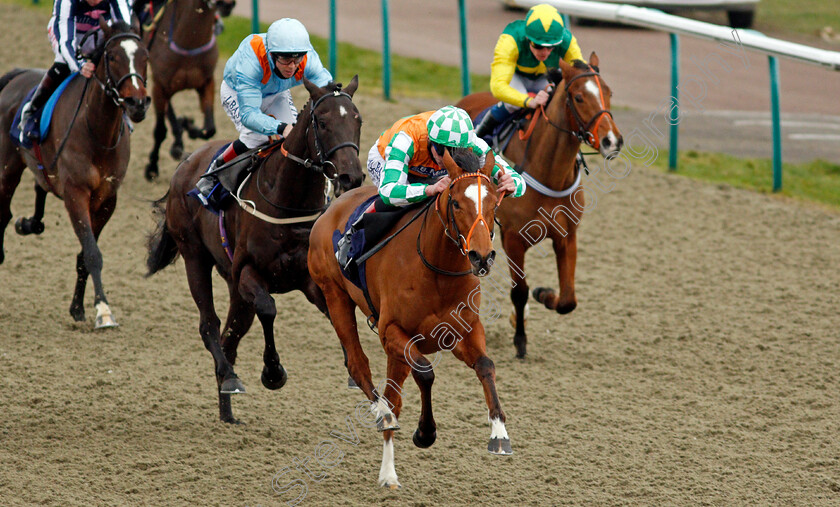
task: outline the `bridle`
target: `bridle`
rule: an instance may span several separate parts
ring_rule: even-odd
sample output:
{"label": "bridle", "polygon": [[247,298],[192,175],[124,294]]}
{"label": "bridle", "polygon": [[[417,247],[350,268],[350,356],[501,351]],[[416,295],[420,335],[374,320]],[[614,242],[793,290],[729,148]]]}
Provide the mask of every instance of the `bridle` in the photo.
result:
{"label": "bridle", "polygon": [[[452,188],[458,182],[470,178],[474,178],[480,189],[482,181],[482,178],[492,185],[491,179],[486,175],[480,172],[473,173],[465,173],[451,181],[447,195],[447,212],[448,224],[444,220],[440,212],[440,200],[442,193],[438,194],[435,203],[435,210],[438,217],[444,227],[444,233],[459,249],[462,255],[467,255],[470,249],[470,244],[473,233],[480,224],[489,232],[492,241],[494,237],[494,229],[484,219],[483,214],[481,194],[480,190],[477,201],[477,216],[465,237],[460,231],[454,218],[454,200],[451,194]],[[499,199],[495,206],[498,207],[505,193],[500,192]]]}
{"label": "bridle", "polygon": [[[352,97],[345,92],[337,90],[332,91],[334,92],[323,95],[313,102],[310,111],[310,124],[307,126],[306,133],[307,138],[310,131],[314,134],[315,155],[318,161],[316,162],[309,158],[304,159],[292,154],[286,150],[283,144],[280,149],[282,154],[291,160],[300,164],[306,168],[324,175],[328,179],[333,183],[338,176],[338,171],[333,162],[329,159],[337,150],[347,147],[353,148],[358,155],[359,151],[359,147],[356,143],[349,141],[339,143],[327,150],[324,150],[317,119],[316,109],[321,102],[328,98],[338,98],[342,96],[348,98],[352,103]],[[327,165],[332,166],[332,175],[327,174],[326,169]]]}
{"label": "bridle", "polygon": [[[132,32],[123,32],[112,35],[103,45],[102,55],[100,61],[104,60],[105,74],[105,82],[101,81],[95,72],[94,77],[106,96],[110,98],[117,107],[124,107],[125,99],[119,95],[119,89],[123,82],[130,78],[135,77],[139,79],[144,87],[146,86],[146,80],[143,76],[136,72],[128,72],[120,78],[115,80],[112,76],[111,69],[108,57],[109,45],[116,40],[128,38],[140,41],[140,36]],[[90,36],[98,33],[98,30],[93,30],[84,35],[79,47],[83,46],[86,39]],[[137,47],[143,47],[141,43]]]}

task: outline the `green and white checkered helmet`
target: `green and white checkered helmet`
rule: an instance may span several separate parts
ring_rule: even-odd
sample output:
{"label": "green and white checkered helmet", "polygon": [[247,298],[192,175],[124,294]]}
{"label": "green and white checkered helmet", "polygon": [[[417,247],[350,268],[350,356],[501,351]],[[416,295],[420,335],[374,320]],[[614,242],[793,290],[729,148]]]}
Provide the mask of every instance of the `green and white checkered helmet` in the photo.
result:
{"label": "green and white checkered helmet", "polygon": [[473,124],[468,114],[462,109],[451,105],[441,108],[432,114],[427,123],[428,134],[430,141],[446,146],[466,148],[474,145],[475,136]]}

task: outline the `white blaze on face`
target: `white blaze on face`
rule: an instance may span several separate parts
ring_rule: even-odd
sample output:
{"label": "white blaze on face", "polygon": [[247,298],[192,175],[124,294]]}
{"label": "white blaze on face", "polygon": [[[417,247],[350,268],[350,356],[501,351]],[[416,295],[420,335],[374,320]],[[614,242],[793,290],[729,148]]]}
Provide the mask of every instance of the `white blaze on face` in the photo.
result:
{"label": "white blaze on face", "polygon": [[605,107],[601,103],[601,95],[600,90],[598,86],[594,80],[587,80],[584,86],[585,89],[594,96],[598,104],[599,109],[603,109]]}
{"label": "white blaze on face", "polygon": [[344,106],[342,105],[339,110],[340,112],[341,117],[345,117],[347,114],[347,112]]}
{"label": "white blaze on face", "polygon": [[473,201],[475,205],[476,213],[478,213],[479,207],[479,203],[488,195],[488,191],[484,184],[473,184],[468,187],[465,191],[465,195]]}
{"label": "white blaze on face", "polygon": [[131,74],[131,80],[132,84],[135,88],[139,88],[140,84],[134,74],[138,74],[135,64],[135,54],[139,47],[136,41],[128,39],[121,41],[120,44],[127,56],[129,61],[129,72]]}

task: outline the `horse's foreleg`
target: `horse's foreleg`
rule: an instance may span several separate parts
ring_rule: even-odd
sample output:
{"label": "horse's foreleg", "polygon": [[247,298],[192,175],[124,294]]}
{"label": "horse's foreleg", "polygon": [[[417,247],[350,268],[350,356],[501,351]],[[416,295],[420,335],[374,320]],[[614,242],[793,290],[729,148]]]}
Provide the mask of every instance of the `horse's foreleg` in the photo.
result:
{"label": "horse's foreleg", "polygon": [[103,263],[101,252],[98,246],[97,241],[103,227],[113,213],[116,202],[116,195],[110,198],[102,204],[93,217],[89,208],[91,196],[88,190],[67,185],[64,195],[65,205],[75,232],[82,246],[82,251],[77,260],[77,281],[70,312],[76,321],[84,320],[83,300],[88,273],[93,281],[95,294],[94,305],[97,312],[95,322],[95,328],[113,327],[117,325],[114,320],[106,298],[101,276]]}
{"label": "horse's foreleg", "polygon": [[493,361],[486,355],[484,331],[483,327],[479,322],[473,329],[471,333],[458,343],[453,350],[453,354],[469,366],[474,369],[482,385],[488,410],[488,416],[491,427],[491,434],[487,449],[491,454],[508,455],[513,453],[505,425],[505,415],[501,408],[495,385],[495,367]]}
{"label": "horse's foreleg", "polygon": [[[383,397],[393,412],[394,417],[398,419],[401,411],[402,401],[401,395],[403,384],[408,375],[410,368],[400,356],[399,352],[395,357],[390,350],[388,356],[386,384],[383,391]],[[383,434],[383,454],[378,481],[379,486],[395,489],[400,487],[395,468],[393,437],[394,430],[385,430]],[[417,432],[415,432],[415,443],[417,443]],[[428,447],[428,445],[417,445],[423,447]],[[421,415],[421,424],[423,419]]]}
{"label": "horse's foreleg", "polygon": [[239,424],[238,420],[233,417],[230,400],[230,394],[246,392],[244,386],[235,373],[232,364],[227,361],[221,347],[219,332],[220,321],[214,307],[212,282],[211,275],[214,264],[212,257],[200,247],[192,246],[197,239],[190,242],[181,243],[179,246],[190,245],[187,249],[181,251],[185,264],[189,288],[200,314],[199,331],[205,347],[211,354],[214,360],[216,378],[219,395],[219,404],[220,420],[228,423]]}
{"label": "horse's foreleg", "polygon": [[21,176],[26,166],[16,153],[12,152],[10,153],[3,153],[0,157],[0,186],[0,265],[4,260],[4,240],[5,230],[12,217],[10,205],[13,195],[20,182]]}
{"label": "horse's foreleg", "polygon": [[153,90],[153,103],[155,110],[155,117],[156,119],[154,133],[154,144],[149,156],[149,161],[143,174],[148,181],[154,180],[159,174],[159,169],[158,165],[160,148],[166,136],[167,131],[166,124],[166,110],[168,106],[168,101],[160,87],[155,83]]}
{"label": "horse's foreleg", "polygon": [[511,318],[511,322],[515,328],[514,341],[517,358],[524,358],[526,354],[527,338],[525,327],[528,310],[528,286],[526,281],[524,268],[526,251],[528,246],[518,231],[507,231],[503,237],[503,245],[508,261],[513,286],[511,290],[511,298],[514,308]]}
{"label": "horse's foreleg", "polygon": [[215,81],[211,75],[207,83],[198,91],[200,101],[200,105],[204,118],[204,125],[203,129],[199,129],[188,123],[188,133],[191,139],[210,139],[215,135],[216,131],[214,116]]}
{"label": "horse's foreleg", "polygon": [[42,188],[38,183],[35,183],[35,192],[36,194],[34,215],[29,218],[20,218],[15,223],[15,229],[18,234],[23,235],[35,234],[40,235],[44,230],[43,218],[45,210],[45,203],[47,195],[47,191]]}
{"label": "horse's foreleg", "polygon": [[567,238],[557,238],[554,242],[554,248],[558,272],[560,293],[555,308],[558,313],[563,314],[569,313],[575,309],[577,305],[574,282],[577,250],[576,241],[576,227],[571,227]]}
{"label": "horse's foreleg", "polygon": [[[414,444],[419,448],[429,448],[436,441],[436,424],[433,416],[431,396],[431,391],[435,376],[432,364],[417,348],[414,342],[402,328],[392,324],[385,331],[384,347],[388,356],[389,379],[397,380],[400,387],[410,370],[420,391],[421,397],[421,413],[417,428],[413,436]],[[395,410],[395,414],[399,418],[399,410]],[[400,393],[395,390],[396,395]]]}
{"label": "horse's foreleg", "polygon": [[173,143],[170,149],[170,154],[174,160],[180,160],[183,155],[184,148],[183,141],[183,133],[184,127],[176,115],[170,97],[170,101],[166,110],[166,115],[169,121],[174,139]]}
{"label": "horse's foreleg", "polygon": [[252,304],[263,328],[265,343],[263,358],[264,366],[261,377],[261,381],[266,388],[273,390],[279,389],[287,382],[287,374],[279,360],[279,356],[276,350],[273,325],[276,315],[276,308],[274,300],[269,293],[267,284],[252,265],[248,264],[241,269],[239,276],[239,292],[246,302]]}
{"label": "horse's foreleg", "polygon": [[224,329],[221,336],[221,346],[226,358],[231,365],[235,365],[238,345],[241,339],[251,327],[255,314],[254,306],[243,299],[237,287],[230,285],[230,303],[227,317]]}

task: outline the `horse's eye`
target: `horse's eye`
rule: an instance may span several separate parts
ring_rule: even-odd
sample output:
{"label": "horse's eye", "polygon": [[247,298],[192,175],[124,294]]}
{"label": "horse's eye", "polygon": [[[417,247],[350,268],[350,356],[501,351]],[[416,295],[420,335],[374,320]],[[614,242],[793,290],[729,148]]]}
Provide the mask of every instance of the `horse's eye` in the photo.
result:
{"label": "horse's eye", "polygon": [[581,94],[577,94],[576,96],[575,94],[575,101],[578,103],[583,103],[583,99]]}
{"label": "horse's eye", "polygon": [[109,62],[114,62],[116,61],[116,57],[114,55],[110,55],[109,53],[108,58]]}
{"label": "horse's eye", "polygon": [[458,201],[453,201],[453,208],[456,209],[460,209],[460,205]]}
{"label": "horse's eye", "polygon": [[319,126],[320,128],[324,129],[326,128],[326,124],[323,120],[319,120]]}

